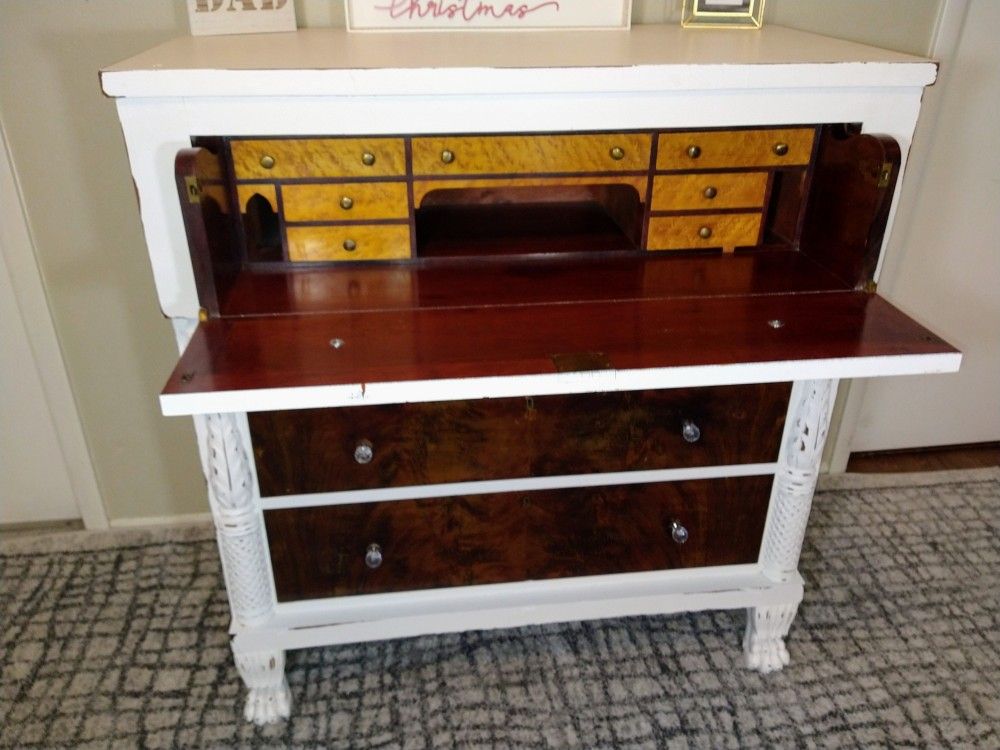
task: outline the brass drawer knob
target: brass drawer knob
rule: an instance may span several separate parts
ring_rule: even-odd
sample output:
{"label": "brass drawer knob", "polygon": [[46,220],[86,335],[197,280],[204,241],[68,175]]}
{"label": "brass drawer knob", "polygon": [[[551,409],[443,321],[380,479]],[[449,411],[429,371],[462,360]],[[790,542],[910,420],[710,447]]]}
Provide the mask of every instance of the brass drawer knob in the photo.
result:
{"label": "brass drawer knob", "polygon": [[701,150],[699,146],[695,145],[691,145],[687,148],[686,152],[689,158],[694,159],[699,158],[701,154]]}
{"label": "brass drawer knob", "polygon": [[683,544],[688,540],[689,536],[688,530],[678,521],[674,520],[671,524],[671,535],[673,540],[678,544]]}
{"label": "brass drawer knob", "polygon": [[357,244],[354,240],[350,239],[346,239],[343,243],[343,249],[348,252],[352,252],[356,250]]}
{"label": "brass drawer knob", "polygon": [[340,200],[340,207],[344,210],[349,210],[353,207],[354,203],[353,199],[348,196],[343,196]]}
{"label": "brass drawer knob", "polygon": [[682,427],[682,436],[685,441],[689,443],[697,442],[701,436],[700,428],[691,420],[684,420]]}
{"label": "brass drawer knob", "polygon": [[712,235],[712,231],[711,227],[707,226],[701,226],[698,231],[699,237],[703,239],[709,239]]}
{"label": "brass drawer knob", "polygon": [[356,463],[364,465],[370,463],[373,458],[373,446],[371,442],[366,440],[359,441],[354,450],[354,458]]}
{"label": "brass drawer knob", "polygon": [[272,169],[275,165],[276,162],[273,156],[266,154],[260,158],[260,164],[262,168],[267,169]]}
{"label": "brass drawer knob", "polygon": [[367,151],[362,154],[361,161],[366,166],[371,166],[375,164],[376,160],[375,154]]}
{"label": "brass drawer knob", "polygon": [[368,568],[373,569],[380,567],[383,561],[383,554],[380,545],[376,543],[372,543],[367,546],[365,557],[365,563]]}
{"label": "brass drawer knob", "polygon": [[618,146],[614,146],[610,151],[610,155],[613,160],[619,161],[623,159],[625,155],[624,149]]}
{"label": "brass drawer knob", "polygon": [[703,194],[705,198],[710,200],[716,198],[718,191],[714,186],[709,186],[704,189]]}
{"label": "brass drawer knob", "polygon": [[440,157],[442,162],[446,164],[450,164],[454,162],[455,158],[455,154],[450,150],[446,149],[442,151]]}
{"label": "brass drawer knob", "polygon": [[788,154],[789,148],[787,143],[780,142],[775,144],[772,149],[774,154],[778,156],[784,156]]}

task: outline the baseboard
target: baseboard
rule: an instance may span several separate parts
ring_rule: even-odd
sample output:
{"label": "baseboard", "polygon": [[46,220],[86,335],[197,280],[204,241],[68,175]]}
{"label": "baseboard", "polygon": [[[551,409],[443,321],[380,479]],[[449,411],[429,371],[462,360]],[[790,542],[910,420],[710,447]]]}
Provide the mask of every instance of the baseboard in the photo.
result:
{"label": "baseboard", "polygon": [[213,520],[209,511],[204,513],[182,514],[177,515],[110,519],[110,527],[114,529],[120,529],[170,525],[183,525],[209,523]]}

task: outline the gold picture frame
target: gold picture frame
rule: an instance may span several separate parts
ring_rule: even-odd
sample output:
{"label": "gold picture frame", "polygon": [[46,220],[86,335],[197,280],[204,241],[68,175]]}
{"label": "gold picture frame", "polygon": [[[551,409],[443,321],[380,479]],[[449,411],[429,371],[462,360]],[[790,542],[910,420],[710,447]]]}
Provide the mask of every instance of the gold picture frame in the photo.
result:
{"label": "gold picture frame", "polygon": [[681,23],[684,28],[729,28],[760,29],[762,25],[765,0],[684,0]]}

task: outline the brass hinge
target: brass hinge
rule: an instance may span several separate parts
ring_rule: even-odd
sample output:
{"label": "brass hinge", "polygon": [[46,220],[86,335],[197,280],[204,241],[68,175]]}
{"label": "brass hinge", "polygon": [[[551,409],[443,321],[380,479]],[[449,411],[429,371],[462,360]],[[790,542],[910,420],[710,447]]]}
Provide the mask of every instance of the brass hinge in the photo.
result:
{"label": "brass hinge", "polygon": [[865,293],[874,294],[877,290],[877,283],[873,280],[869,280],[864,283],[862,288]]}
{"label": "brass hinge", "polygon": [[893,164],[890,162],[883,162],[880,169],[877,184],[877,188],[882,189],[887,187],[890,182],[893,170]]}
{"label": "brass hinge", "polygon": [[191,203],[200,203],[201,197],[201,188],[196,177],[192,176],[185,176],[185,186],[190,204]]}

